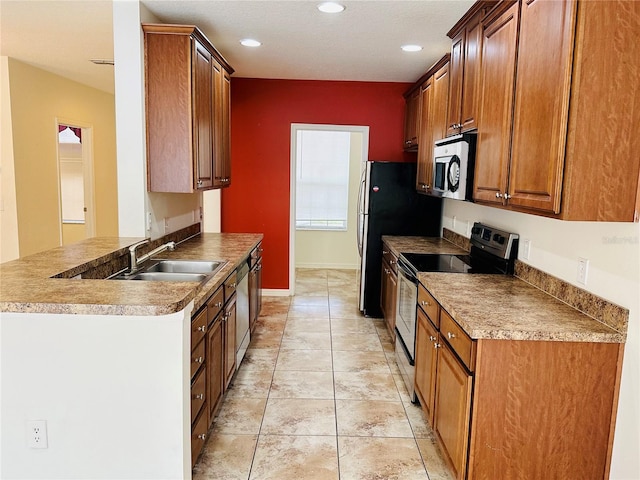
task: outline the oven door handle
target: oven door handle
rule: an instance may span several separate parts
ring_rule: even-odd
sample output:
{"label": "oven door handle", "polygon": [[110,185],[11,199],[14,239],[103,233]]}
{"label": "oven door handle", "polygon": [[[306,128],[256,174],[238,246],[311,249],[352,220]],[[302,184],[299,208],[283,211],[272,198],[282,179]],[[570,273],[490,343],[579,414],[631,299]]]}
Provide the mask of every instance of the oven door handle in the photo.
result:
{"label": "oven door handle", "polygon": [[412,283],[416,285],[418,284],[418,280],[416,276],[400,261],[398,261],[396,265],[399,271],[405,279]]}
{"label": "oven door handle", "polygon": [[411,356],[407,348],[400,332],[397,327],[395,328],[396,332],[396,338],[399,339],[399,342],[402,347],[403,352],[408,361],[410,366],[415,366],[415,362],[413,358]]}

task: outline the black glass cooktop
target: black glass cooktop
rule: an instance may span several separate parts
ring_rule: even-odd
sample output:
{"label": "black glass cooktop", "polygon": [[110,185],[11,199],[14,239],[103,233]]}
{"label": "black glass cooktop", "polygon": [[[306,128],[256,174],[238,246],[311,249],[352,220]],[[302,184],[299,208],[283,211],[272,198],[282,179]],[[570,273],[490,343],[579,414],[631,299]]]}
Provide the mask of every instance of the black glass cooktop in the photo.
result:
{"label": "black glass cooktop", "polygon": [[437,272],[460,273],[472,273],[493,274],[504,273],[494,265],[492,265],[472,259],[470,255],[433,254],[402,253],[400,259],[415,275],[418,272]]}

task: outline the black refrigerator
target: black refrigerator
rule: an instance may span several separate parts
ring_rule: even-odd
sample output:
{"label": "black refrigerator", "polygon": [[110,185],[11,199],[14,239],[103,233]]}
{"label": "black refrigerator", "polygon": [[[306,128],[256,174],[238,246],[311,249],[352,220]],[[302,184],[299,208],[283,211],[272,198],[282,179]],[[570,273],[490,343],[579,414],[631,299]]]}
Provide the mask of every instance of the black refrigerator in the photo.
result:
{"label": "black refrigerator", "polygon": [[429,236],[439,237],[441,233],[442,199],[417,193],[415,188],[416,172],[416,163],[405,163],[378,161],[368,161],[363,165],[358,202],[358,249],[361,259],[359,275],[359,310],[369,317],[382,317],[380,303],[382,254],[382,235]]}

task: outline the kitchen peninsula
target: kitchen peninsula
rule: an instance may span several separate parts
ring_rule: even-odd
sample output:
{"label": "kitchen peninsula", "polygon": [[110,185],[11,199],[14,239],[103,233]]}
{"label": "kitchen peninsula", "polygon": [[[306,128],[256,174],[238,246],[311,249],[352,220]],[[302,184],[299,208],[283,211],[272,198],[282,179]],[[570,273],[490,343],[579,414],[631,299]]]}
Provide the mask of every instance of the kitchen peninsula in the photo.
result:
{"label": "kitchen peninsula", "polygon": [[[227,263],[205,282],[155,282],[105,279],[128,265],[129,246],[139,242],[140,238],[96,238],[29,256],[0,265],[0,350],[1,389],[2,393],[0,445],[4,474],[11,478],[120,478],[124,476],[143,479],[191,478],[192,394],[192,315],[198,311],[260,244],[262,234],[201,234],[197,225],[152,242],[141,254],[167,241],[179,242],[175,251],[161,254],[164,259],[221,260]],[[48,449],[28,448],[27,421],[46,420]]]}

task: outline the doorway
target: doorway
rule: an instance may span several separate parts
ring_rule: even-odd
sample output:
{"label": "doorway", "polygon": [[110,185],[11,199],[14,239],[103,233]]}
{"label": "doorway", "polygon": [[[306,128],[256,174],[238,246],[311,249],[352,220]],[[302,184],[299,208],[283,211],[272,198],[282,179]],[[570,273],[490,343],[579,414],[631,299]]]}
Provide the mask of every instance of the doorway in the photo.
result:
{"label": "doorway", "polygon": [[60,245],[66,245],[95,236],[94,180],[93,175],[92,146],[92,127],[59,120],[56,122],[57,134],[57,151],[59,182],[59,205]]}
{"label": "doorway", "polygon": [[369,126],[358,126],[307,124],[291,124],[290,205],[289,294],[295,294],[295,266],[307,268],[335,268],[356,269],[359,261],[357,246],[357,200],[360,175],[363,163],[368,159]]}

